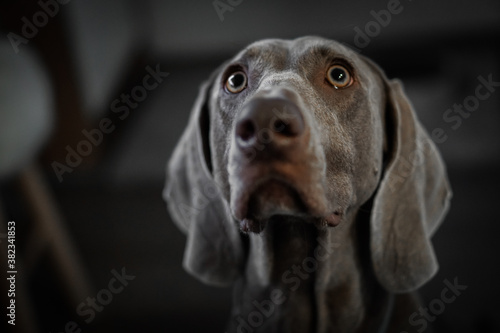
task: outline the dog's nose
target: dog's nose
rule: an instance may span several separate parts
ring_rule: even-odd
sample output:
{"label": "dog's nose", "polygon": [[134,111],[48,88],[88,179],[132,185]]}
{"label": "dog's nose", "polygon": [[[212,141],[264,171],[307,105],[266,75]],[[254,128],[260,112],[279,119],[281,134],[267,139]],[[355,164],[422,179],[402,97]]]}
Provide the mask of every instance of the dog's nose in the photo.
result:
{"label": "dog's nose", "polygon": [[253,147],[262,148],[269,145],[276,148],[293,144],[296,138],[300,137],[304,132],[305,127],[303,117],[297,105],[287,97],[277,96],[272,97],[257,97],[250,101],[244,108],[236,124],[235,130],[236,140],[239,147],[243,149]]}

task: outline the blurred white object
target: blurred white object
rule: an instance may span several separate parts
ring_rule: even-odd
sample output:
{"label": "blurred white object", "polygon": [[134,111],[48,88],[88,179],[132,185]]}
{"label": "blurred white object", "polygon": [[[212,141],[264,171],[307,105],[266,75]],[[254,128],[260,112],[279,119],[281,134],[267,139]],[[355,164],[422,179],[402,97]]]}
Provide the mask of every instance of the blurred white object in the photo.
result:
{"label": "blurred white object", "polygon": [[28,165],[36,156],[38,151],[47,140],[52,129],[54,120],[53,105],[53,92],[49,77],[35,53],[31,52],[29,47],[24,47],[20,53],[15,53],[10,43],[1,41],[0,46],[0,178],[3,178]]}
{"label": "blurred white object", "polygon": [[110,104],[115,98],[116,91],[133,58],[137,47],[141,47],[146,44],[148,20],[142,17],[144,3],[138,4],[132,0],[110,0],[106,1],[96,0],[72,1],[65,9],[65,23],[67,38],[76,70],[80,92],[82,96],[82,108],[86,116],[93,120],[101,118],[109,111]]}

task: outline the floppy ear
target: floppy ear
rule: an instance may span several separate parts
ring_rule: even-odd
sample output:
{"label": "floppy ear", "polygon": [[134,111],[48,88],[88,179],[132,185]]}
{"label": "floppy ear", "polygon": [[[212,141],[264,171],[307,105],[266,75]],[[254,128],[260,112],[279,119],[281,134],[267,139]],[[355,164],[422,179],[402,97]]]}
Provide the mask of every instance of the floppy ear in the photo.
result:
{"label": "floppy ear", "polygon": [[417,119],[399,81],[389,81],[382,72],[382,78],[386,87],[387,100],[386,117],[386,133],[389,147],[385,171],[374,199],[371,217],[371,246],[372,260],[376,276],[383,287],[392,292],[407,292],[417,289],[429,280],[438,271],[438,265],[430,239],[444,217],[448,209],[451,192],[443,161],[436,147]]}
{"label": "floppy ear", "polygon": [[183,265],[188,272],[208,284],[220,286],[225,286],[231,283],[239,276],[243,263],[243,249],[239,231],[231,215],[227,203],[222,197],[211,173],[210,148],[208,144],[209,124],[208,98],[211,84],[207,82],[201,86],[198,97],[192,110],[189,122],[170,159],[167,170],[167,180],[163,195],[167,202],[170,214],[176,224],[187,236],[187,242],[184,254]]}

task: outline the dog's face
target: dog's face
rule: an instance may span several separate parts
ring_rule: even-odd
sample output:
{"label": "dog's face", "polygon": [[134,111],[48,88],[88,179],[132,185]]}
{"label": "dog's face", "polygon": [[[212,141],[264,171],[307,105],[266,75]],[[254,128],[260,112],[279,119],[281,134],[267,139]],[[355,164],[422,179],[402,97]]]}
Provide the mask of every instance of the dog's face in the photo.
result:
{"label": "dog's face", "polygon": [[336,42],[319,38],[304,38],[291,41],[266,40],[250,45],[227,63],[216,78],[212,87],[210,103],[210,139],[213,173],[230,205],[232,214],[240,221],[243,230],[260,231],[267,219],[277,214],[294,215],[321,226],[338,224],[351,209],[365,202],[374,192],[382,171],[383,145],[384,90],[379,77],[361,57]]}
{"label": "dog's face", "polygon": [[[419,122],[399,82],[391,80],[372,62],[336,42],[316,37],[305,37],[294,40],[266,40],[252,44],[216,71],[201,88],[188,125],[170,160],[165,195],[173,220],[189,235],[184,261],[186,268],[205,282],[219,285],[228,284],[240,277],[248,259],[240,231],[261,232],[273,216],[293,216],[287,221],[315,223],[323,235],[339,234],[339,229],[325,227],[354,221],[361,206],[366,202],[364,217],[370,220],[363,225],[370,237],[369,245],[372,265],[378,280],[388,290],[399,292],[414,290],[427,281],[438,269],[430,238],[445,215],[451,195],[443,162],[434,144]],[[336,258],[349,254],[337,253]],[[252,233],[247,239],[256,239]]]}

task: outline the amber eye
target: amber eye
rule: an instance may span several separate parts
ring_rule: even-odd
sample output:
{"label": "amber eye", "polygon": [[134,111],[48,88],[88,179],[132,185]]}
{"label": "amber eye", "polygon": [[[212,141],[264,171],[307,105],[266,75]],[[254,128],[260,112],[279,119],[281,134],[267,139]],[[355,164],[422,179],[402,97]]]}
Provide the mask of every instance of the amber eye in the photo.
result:
{"label": "amber eye", "polygon": [[229,76],[227,80],[225,85],[228,92],[235,94],[240,92],[244,90],[246,88],[247,84],[247,78],[246,74],[242,71],[237,71]]}
{"label": "amber eye", "polygon": [[353,81],[352,77],[348,70],[344,67],[340,65],[333,65],[328,69],[326,76],[329,83],[333,85],[336,89],[341,88],[345,88],[351,85]]}

